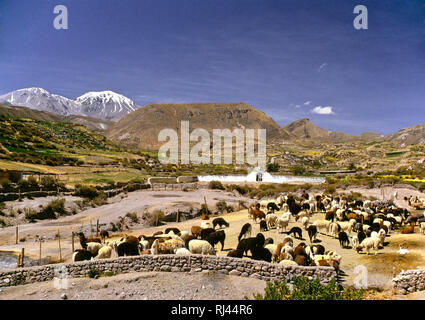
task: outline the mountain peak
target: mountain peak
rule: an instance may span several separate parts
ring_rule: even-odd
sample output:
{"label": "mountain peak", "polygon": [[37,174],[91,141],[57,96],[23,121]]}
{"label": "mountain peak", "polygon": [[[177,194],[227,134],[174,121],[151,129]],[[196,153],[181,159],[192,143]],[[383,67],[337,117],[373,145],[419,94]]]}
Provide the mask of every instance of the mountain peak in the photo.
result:
{"label": "mountain peak", "polygon": [[42,88],[36,87],[32,87],[28,88],[24,88],[16,91],[18,91],[23,92],[21,91],[26,91],[34,93],[44,94],[48,94],[50,93],[46,90]]}
{"label": "mountain peak", "polygon": [[324,138],[329,136],[329,131],[321,128],[312,123],[308,118],[304,118],[295,121],[283,127],[287,132],[297,137],[297,138],[306,139]]}
{"label": "mountain peak", "polygon": [[97,92],[91,91],[93,92],[88,92],[77,98],[76,101],[81,107],[83,112],[87,115],[94,117],[98,117],[109,120],[117,119],[131,112],[135,111],[138,107],[132,100],[120,94],[116,93],[112,91],[103,91]]}
{"label": "mountain peak", "polygon": [[41,111],[44,111],[66,116],[71,115],[83,115],[104,120],[115,120],[139,108],[132,100],[120,94],[110,91],[88,92],[74,100],[69,99],[59,95],[53,94],[42,88],[34,87],[16,90],[0,96],[0,104],[20,106]]}

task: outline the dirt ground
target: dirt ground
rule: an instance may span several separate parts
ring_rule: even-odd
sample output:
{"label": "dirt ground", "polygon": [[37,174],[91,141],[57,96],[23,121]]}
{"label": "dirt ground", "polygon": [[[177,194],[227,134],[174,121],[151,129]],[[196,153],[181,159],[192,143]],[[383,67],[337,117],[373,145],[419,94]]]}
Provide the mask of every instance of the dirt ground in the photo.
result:
{"label": "dirt ground", "polygon": [[177,278],[174,273],[151,272],[134,273],[122,274],[110,277],[101,277],[97,279],[85,278],[75,278],[67,279],[67,288],[57,288],[53,281],[25,285],[0,289],[0,300],[56,300],[61,299],[62,294],[66,294],[66,299],[88,300],[118,300],[122,299],[131,300],[242,300],[246,296],[252,298],[254,294],[263,292],[266,285],[265,281],[255,279],[224,275],[217,272],[207,271],[199,273],[187,274],[182,272]]}
{"label": "dirt ground", "polygon": [[[353,271],[359,264],[366,267],[369,288],[390,289],[391,279],[402,270],[420,268],[425,267],[425,235],[419,234],[419,227],[416,227],[416,233],[403,235],[395,231],[388,236],[384,247],[375,255],[358,254],[354,249],[341,249],[338,240],[325,235],[319,234],[317,238],[326,249],[338,252],[343,257],[341,266],[342,274],[341,278],[343,285],[352,285],[357,275]],[[98,218],[104,221],[144,205],[162,202],[185,201],[203,202],[203,196],[207,198],[208,205],[213,205],[219,199],[227,199],[240,200],[235,195],[220,191],[212,190],[200,190],[192,192],[168,191],[144,191],[129,193],[126,199],[116,199],[110,204],[84,211],[74,216],[67,217],[52,221],[24,225],[20,227],[23,233],[54,234],[60,227],[61,237],[62,257],[68,262],[71,257],[71,248],[70,233],[72,228],[77,231],[84,219],[94,219]],[[230,228],[225,228],[226,236],[224,251],[220,251],[221,245],[216,245],[217,255],[225,255],[237,246],[237,237],[243,224],[250,222],[253,226],[252,235],[255,236],[259,231],[259,225],[248,218],[247,209],[233,213],[227,213],[220,216],[230,223]],[[20,249],[22,246],[31,258],[37,259],[39,247],[37,242],[29,242],[14,244],[14,228],[8,228],[11,230],[3,229],[0,236],[1,249]],[[131,235],[150,234],[168,227],[176,227],[180,229],[189,231],[193,225],[200,225],[201,219],[197,218],[178,223],[174,222],[163,226],[134,229],[126,233]],[[53,261],[58,258],[58,240],[50,240],[43,244],[43,255],[49,255]],[[406,207],[407,203],[403,200],[403,196],[417,195],[415,191],[408,189],[398,189],[398,197],[395,201],[399,206]],[[371,196],[382,199],[381,189],[362,189],[356,188],[350,190],[360,192],[366,197]],[[281,241],[286,234],[278,234],[276,228],[263,233],[266,238],[271,237],[277,243]],[[303,239],[295,239],[295,245],[302,241],[309,243],[307,234],[303,230]],[[313,221],[324,218],[324,213],[315,213],[310,221]],[[409,251],[406,255],[402,255],[397,252],[401,246]],[[287,230],[294,226],[302,226],[292,219]],[[386,196],[393,195],[393,190],[387,189]],[[122,234],[116,234],[112,240],[120,238]],[[380,296],[391,295],[388,291]],[[77,240],[74,248],[80,247]],[[211,215],[210,220],[215,217]]]}

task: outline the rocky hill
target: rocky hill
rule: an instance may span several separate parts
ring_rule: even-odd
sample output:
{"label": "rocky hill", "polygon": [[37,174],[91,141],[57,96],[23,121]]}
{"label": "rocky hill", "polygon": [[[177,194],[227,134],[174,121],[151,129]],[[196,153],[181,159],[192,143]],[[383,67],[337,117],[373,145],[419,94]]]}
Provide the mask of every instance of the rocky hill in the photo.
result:
{"label": "rocky hill", "polygon": [[385,140],[393,143],[401,147],[410,145],[415,144],[425,145],[425,124],[419,124],[410,127],[404,128],[400,130],[396,133],[386,136]]}
{"label": "rocky hill", "polygon": [[378,133],[374,132],[369,132],[363,133],[359,135],[354,135],[346,134],[342,132],[331,131],[321,128],[314,124],[308,119],[303,119],[297,120],[281,128],[281,132],[288,133],[287,137],[291,140],[317,141],[334,142],[344,142],[367,141],[373,141],[382,139],[383,136]]}
{"label": "rocky hill", "polygon": [[149,104],[125,116],[115,123],[107,133],[107,137],[119,144],[123,144],[130,147],[152,150],[156,149],[164,143],[158,141],[158,133],[163,129],[169,128],[175,130],[180,136],[181,121],[185,120],[190,121],[190,131],[198,128],[202,128],[206,130],[211,134],[213,129],[223,129],[227,128],[231,130],[236,128],[247,129],[267,129],[267,139],[279,137],[280,133],[280,126],[272,119],[264,113],[244,103],[193,103],[189,104]]}

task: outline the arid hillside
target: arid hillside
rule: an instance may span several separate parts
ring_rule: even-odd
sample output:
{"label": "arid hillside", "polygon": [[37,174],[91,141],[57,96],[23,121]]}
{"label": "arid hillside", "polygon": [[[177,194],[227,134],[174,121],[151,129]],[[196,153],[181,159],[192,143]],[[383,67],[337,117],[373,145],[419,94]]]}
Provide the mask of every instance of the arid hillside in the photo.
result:
{"label": "arid hillside", "polygon": [[279,136],[279,125],[272,119],[264,113],[244,103],[194,103],[192,104],[149,104],[122,118],[115,124],[111,128],[107,133],[108,138],[119,144],[123,144],[129,147],[144,149],[157,149],[163,144],[158,141],[158,133],[162,130],[168,128],[173,129],[180,134],[181,121],[190,121],[190,131],[200,127],[211,133],[213,129],[228,129],[232,130],[236,128],[247,129],[267,129],[267,139]]}

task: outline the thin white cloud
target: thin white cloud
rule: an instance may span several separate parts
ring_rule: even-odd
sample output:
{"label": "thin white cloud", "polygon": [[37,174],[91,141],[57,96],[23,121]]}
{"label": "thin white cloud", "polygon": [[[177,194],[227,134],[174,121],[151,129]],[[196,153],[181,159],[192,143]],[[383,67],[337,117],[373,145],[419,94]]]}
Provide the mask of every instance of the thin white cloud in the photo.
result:
{"label": "thin white cloud", "polygon": [[333,107],[331,106],[321,107],[323,106],[316,106],[315,108],[311,110],[311,112],[316,114],[325,115],[335,114],[333,110]]}
{"label": "thin white cloud", "polygon": [[310,105],[311,103],[311,101],[307,101],[303,103],[305,104],[303,105]]}
{"label": "thin white cloud", "polygon": [[318,69],[317,71],[320,72],[328,65],[325,61],[325,63],[321,64]]}

